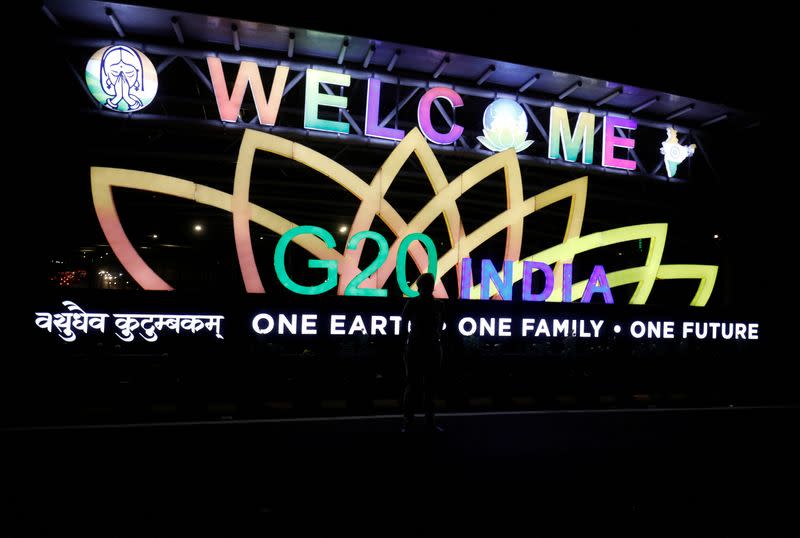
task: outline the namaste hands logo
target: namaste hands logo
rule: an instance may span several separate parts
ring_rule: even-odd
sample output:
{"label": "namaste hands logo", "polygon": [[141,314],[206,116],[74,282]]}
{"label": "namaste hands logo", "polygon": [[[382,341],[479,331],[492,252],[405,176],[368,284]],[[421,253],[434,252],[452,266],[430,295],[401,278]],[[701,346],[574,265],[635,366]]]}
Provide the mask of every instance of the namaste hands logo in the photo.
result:
{"label": "namaste hands logo", "polygon": [[145,108],[153,99],[156,93],[158,84],[156,71],[151,61],[141,52],[131,47],[116,45],[97,50],[87,63],[85,76],[88,87],[93,97],[106,108],[120,112],[134,112]]}

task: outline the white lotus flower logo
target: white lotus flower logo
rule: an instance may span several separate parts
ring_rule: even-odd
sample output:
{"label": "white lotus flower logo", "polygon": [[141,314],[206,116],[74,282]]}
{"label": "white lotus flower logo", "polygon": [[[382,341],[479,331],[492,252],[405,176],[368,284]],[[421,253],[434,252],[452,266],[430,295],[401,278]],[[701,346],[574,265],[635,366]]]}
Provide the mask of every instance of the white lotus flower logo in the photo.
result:
{"label": "white lotus flower logo", "polygon": [[478,141],[492,151],[499,152],[513,147],[517,153],[531,146],[533,140],[526,140],[527,134],[527,118],[523,109],[517,102],[509,99],[498,99],[490,104],[486,109],[483,116],[484,136],[477,136]]}

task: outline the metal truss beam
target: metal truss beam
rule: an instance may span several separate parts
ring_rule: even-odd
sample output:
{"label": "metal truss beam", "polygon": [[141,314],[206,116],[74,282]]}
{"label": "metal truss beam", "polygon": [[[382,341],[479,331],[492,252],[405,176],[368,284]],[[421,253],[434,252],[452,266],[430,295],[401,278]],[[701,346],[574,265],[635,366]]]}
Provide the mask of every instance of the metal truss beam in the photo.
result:
{"label": "metal truss beam", "polygon": [[[150,54],[169,56],[176,56],[205,61],[208,56],[217,57],[223,62],[236,63],[243,61],[251,61],[264,68],[274,68],[281,64],[295,71],[304,71],[310,68],[345,73],[356,79],[365,80],[369,78],[375,78],[387,83],[413,87],[427,88],[432,81],[415,78],[395,76],[391,74],[352,68],[326,62],[306,62],[282,59],[266,55],[257,57],[239,54],[152,44],[120,39],[112,42],[116,44],[122,44],[136,48]],[[515,92],[490,91],[478,87],[444,83],[437,83],[438,86],[448,87],[463,95],[490,99],[507,98],[538,107],[558,106],[572,112],[589,112],[602,118],[611,112],[592,106],[584,106],[561,102],[557,99],[546,99],[524,96]],[[674,128],[677,132],[687,133],[691,130],[688,126],[636,117],[630,114],[615,112],[619,116],[635,119],[642,126],[658,129]],[[98,49],[108,45],[110,40],[94,38],[74,38],[64,38],[63,43],[69,46]]]}
{"label": "metal truss beam", "polygon": [[[398,114],[420,90],[429,86],[431,81],[381,75],[340,67],[327,66],[282,60],[250,57],[210,52],[186,50],[174,47],[136,43],[125,41],[125,44],[156,54],[168,55],[156,68],[160,72],[172,65],[177,57],[183,59],[198,79],[213,93],[213,84],[194,61],[212,56],[234,62],[249,60],[266,67],[285,65],[290,69],[298,71],[284,89],[283,96],[292,90],[304,77],[306,68],[321,68],[348,73],[355,78],[367,78],[374,75],[387,83],[410,87],[411,91],[403,99],[379,124],[383,127]],[[573,112],[589,112],[603,116],[609,112],[546,100],[455,85],[441,84],[463,94],[490,99],[505,97],[520,102],[544,140],[548,139],[547,133],[532,107],[541,108],[556,105]],[[659,180],[678,181],[674,178],[658,175],[664,162],[662,158],[652,172],[648,173],[635,151],[631,150],[631,154],[637,163],[639,172],[623,172]],[[696,136],[700,132],[667,123],[636,119],[642,126],[659,129],[669,127],[681,132],[690,132]],[[109,44],[104,40],[79,39],[74,38],[65,40],[68,45],[90,47]],[[72,64],[68,62],[75,77],[88,97],[96,108],[103,108],[91,95],[83,79],[77,72]],[[340,117],[344,116],[356,134],[351,136],[363,136],[363,130],[347,110],[340,110]],[[462,136],[453,147],[455,151],[461,151],[458,147],[477,153],[485,152],[479,143],[472,148]],[[719,176],[701,142],[697,140],[698,147],[718,182]],[[433,103],[448,125],[452,126],[454,121],[437,99]],[[543,158],[527,155],[519,155],[520,161]],[[327,84],[321,84],[328,95],[336,95]],[[618,173],[599,166],[597,172],[614,174]],[[136,113],[136,117],[161,117],[157,115]],[[257,125],[256,117],[243,126]],[[563,167],[569,168],[576,164],[564,161]],[[310,138],[325,138],[318,132]],[[177,119],[164,116],[168,122]],[[296,132],[309,132],[297,127]],[[545,166],[553,166],[547,158]],[[236,124],[225,123],[228,129]],[[689,135],[681,138],[682,145]],[[212,120],[207,120],[215,125],[220,124]],[[595,130],[596,134],[601,127],[602,123]],[[333,132],[334,136],[343,136]]]}
{"label": "metal truss beam", "polygon": [[720,182],[720,177],[712,163],[710,159],[709,155],[706,151],[699,137],[696,134],[693,139],[709,167],[717,182]]}
{"label": "metal truss beam", "polygon": [[179,57],[177,56],[169,56],[160,63],[158,65],[156,68],[157,73],[160,74],[175,60]]}
{"label": "metal truss beam", "polygon": [[[640,160],[636,152],[633,148],[629,149],[631,155],[636,163],[637,163],[638,169],[644,170],[646,169]],[[627,133],[623,132],[623,131],[620,127],[616,127],[616,131],[619,136],[627,138]]]}
{"label": "metal truss beam", "polygon": [[[435,106],[442,116],[448,125],[448,126],[452,127],[454,123],[449,114],[444,108],[441,104],[437,98],[433,102]],[[463,147],[470,148],[470,147],[464,139],[463,135],[456,141],[461,143]]]}
{"label": "metal truss beam", "polygon": [[213,95],[214,93],[213,86],[211,82],[194,62],[192,59],[185,57],[181,57],[186,63],[198,78],[208,89]]}
{"label": "metal truss beam", "polygon": [[379,123],[380,127],[385,127],[392,118],[402,110],[407,103],[416,95],[420,88],[415,86],[408,95],[388,114],[386,118]]}
{"label": "metal truss beam", "polygon": [[[343,109],[339,109],[339,112],[345,117],[348,122],[358,135],[362,135],[364,133],[355,121],[352,116],[347,110]],[[325,83],[320,83],[321,86],[327,94],[332,95],[336,95],[329,86]]]}
{"label": "metal truss beam", "polygon": [[525,109],[529,116],[532,120],[537,129],[540,133],[544,141],[547,141],[549,137],[546,131],[540,121],[537,117],[534,112],[531,108],[527,103],[522,103],[523,108]]}
{"label": "metal truss beam", "polygon": [[434,105],[450,128],[454,123],[447,112],[438,100],[433,100]]}
{"label": "metal truss beam", "polygon": [[305,73],[306,72],[302,71],[295,75],[289,83],[287,83],[282,94],[284,97],[305,77]]}

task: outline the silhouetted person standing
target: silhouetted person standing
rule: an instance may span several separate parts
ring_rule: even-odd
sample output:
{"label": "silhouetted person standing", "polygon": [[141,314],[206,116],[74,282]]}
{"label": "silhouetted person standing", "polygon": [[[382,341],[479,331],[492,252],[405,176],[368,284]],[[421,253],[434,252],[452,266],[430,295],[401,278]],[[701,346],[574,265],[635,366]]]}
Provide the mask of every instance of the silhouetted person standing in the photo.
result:
{"label": "silhouetted person standing", "polygon": [[404,358],[406,378],[406,385],[403,398],[404,420],[403,431],[409,429],[413,423],[414,413],[420,399],[422,399],[426,425],[430,430],[437,429],[434,420],[434,394],[442,360],[441,331],[443,316],[443,304],[432,296],[435,283],[433,274],[424,273],[417,280],[419,295],[408,300],[403,310],[401,325],[401,334],[405,337]]}

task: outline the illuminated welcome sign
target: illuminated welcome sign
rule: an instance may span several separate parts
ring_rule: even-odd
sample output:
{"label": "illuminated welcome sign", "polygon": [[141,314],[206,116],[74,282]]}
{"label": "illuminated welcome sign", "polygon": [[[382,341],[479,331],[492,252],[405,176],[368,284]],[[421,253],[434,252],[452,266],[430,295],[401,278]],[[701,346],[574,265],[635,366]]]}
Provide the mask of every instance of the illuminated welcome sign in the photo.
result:
{"label": "illuminated welcome sign", "polygon": [[[642,166],[634,152],[637,120],[608,113],[601,118],[589,112],[581,112],[571,124],[566,107],[549,106],[549,131],[533,118],[547,142],[546,158],[628,171],[638,171]],[[380,122],[381,80],[375,77],[367,78],[363,131],[347,112],[351,104],[346,92],[351,83],[351,75],[307,67],[300,75],[306,80],[302,127],[307,130],[349,134],[352,127],[366,137],[401,141],[408,131],[386,126],[388,118]],[[158,85],[158,75],[149,58],[137,49],[122,45],[111,45],[97,50],[87,62],[85,75],[88,91],[106,109],[127,114],[144,109],[155,98]],[[216,103],[220,120],[229,123],[241,121],[240,113],[249,86],[255,106],[258,125],[276,126],[283,97],[300,77],[287,84],[289,66],[276,66],[268,96],[263,83],[259,66],[255,61],[240,61],[232,87],[226,78],[221,59],[207,55],[206,62]],[[517,100],[500,97],[489,103],[483,112],[483,136],[476,136],[476,142],[491,151],[498,152],[511,148],[518,152],[526,151],[535,142],[528,139],[528,118],[524,109]],[[443,86],[434,86],[427,89],[417,102],[417,128],[428,141],[437,145],[449,145],[463,139],[465,128],[449,117],[445,107],[453,111],[465,105],[457,90]],[[668,178],[676,177],[678,165],[694,154],[694,145],[684,146],[678,141],[674,128],[667,128],[667,139],[658,150],[663,156]],[[449,124],[446,131],[436,130],[431,115],[434,105]],[[595,134],[602,129],[602,141],[598,156],[595,151]],[[336,112],[340,113],[338,120],[322,118]],[[341,89],[338,96],[331,86]],[[340,121],[343,113],[349,122]]]}
{"label": "illuminated welcome sign", "polygon": [[[238,120],[246,89],[250,87],[256,106],[259,124],[267,126],[274,126],[279,112],[289,70],[285,65],[276,67],[270,93],[267,99],[257,63],[249,61],[241,62],[231,93],[228,89],[220,58],[208,57],[207,62],[220,117],[223,122],[234,122]],[[550,111],[548,158],[577,162],[579,157],[584,164],[595,163],[594,138],[596,115],[581,111],[574,126],[570,124],[566,108],[551,106]],[[303,128],[345,134],[350,133],[350,123],[320,118],[320,107],[348,110],[349,102],[345,95],[331,95],[320,90],[321,85],[334,85],[343,88],[350,86],[351,75],[309,68],[305,72],[306,85]],[[525,141],[527,122],[522,107],[510,99],[499,99],[489,105],[484,114],[484,136],[477,139],[491,151],[501,151],[510,148],[523,152],[533,141]],[[452,144],[462,136],[465,128],[453,121],[446,132],[436,131],[431,120],[431,109],[437,99],[445,100],[453,110],[464,105],[463,99],[455,90],[445,87],[434,87],[427,90],[419,100],[417,108],[418,128],[427,140],[438,145]],[[608,115],[602,119],[603,140],[600,159],[602,166],[636,171],[636,161],[615,156],[615,148],[635,148],[634,138],[618,135],[620,128],[632,133],[637,127],[637,121]],[[364,132],[365,136],[400,141],[407,135],[405,131],[380,125],[378,115],[381,97],[381,81],[375,77],[368,79]]]}
{"label": "illuminated welcome sign", "polygon": [[[527,198],[523,196],[522,176],[514,147],[492,155],[449,181],[422,132],[414,128],[399,142],[369,182],[364,180],[337,162],[301,144],[260,131],[246,130],[242,138],[231,194],[185,179],[135,170],[95,167],[91,169],[92,194],[98,218],[108,242],[125,269],[145,290],[169,290],[174,289],[143,260],[126,235],[114,204],[113,186],[176,196],[232,213],[236,249],[243,282],[248,293],[266,293],[255,257],[250,231],[251,221],[282,236],[273,256],[275,270],[282,285],[298,294],[311,295],[335,291],[340,295],[386,296],[384,286],[394,273],[401,290],[408,296],[416,293],[405,281],[408,256],[420,271],[436,274],[435,296],[471,299],[512,299],[513,284],[522,281],[522,301],[589,301],[598,293],[605,303],[613,303],[612,288],[636,283],[630,304],[645,304],[657,280],[690,279],[699,281],[691,305],[704,306],[712,293],[717,273],[717,266],[688,264],[662,265],[668,225],[664,223],[648,223],[617,228],[582,236],[581,231],[586,203],[588,177],[578,178]],[[356,197],[361,202],[349,228],[349,236],[343,245],[337,245],[329,231],[293,222],[250,201],[251,168],[257,151],[273,154],[315,170]],[[599,264],[587,280],[572,282],[573,256],[602,247],[641,239],[650,243],[644,265],[607,273]],[[472,231],[466,229],[459,213],[458,198],[495,172],[504,173],[507,208]],[[569,216],[561,243],[535,253],[522,253],[523,222],[526,217],[560,200],[570,200]],[[401,168],[412,155],[419,159],[432,191],[429,201],[407,222],[385,197]],[[313,256],[308,267],[320,270],[321,282],[312,286],[300,286],[287,271],[283,257],[288,243],[295,243]],[[495,267],[490,260],[473,260],[471,253],[486,241],[505,230],[506,239],[502,267]],[[446,222],[449,248],[440,253],[425,232],[441,214]],[[378,257],[361,271],[359,265],[365,241],[374,241],[379,247]],[[390,240],[369,229],[378,217],[395,236]],[[446,290],[441,278],[453,269],[457,274],[457,289]],[[533,273],[544,273],[544,289],[533,289]],[[480,269],[480,283],[473,282],[473,269]]]}

